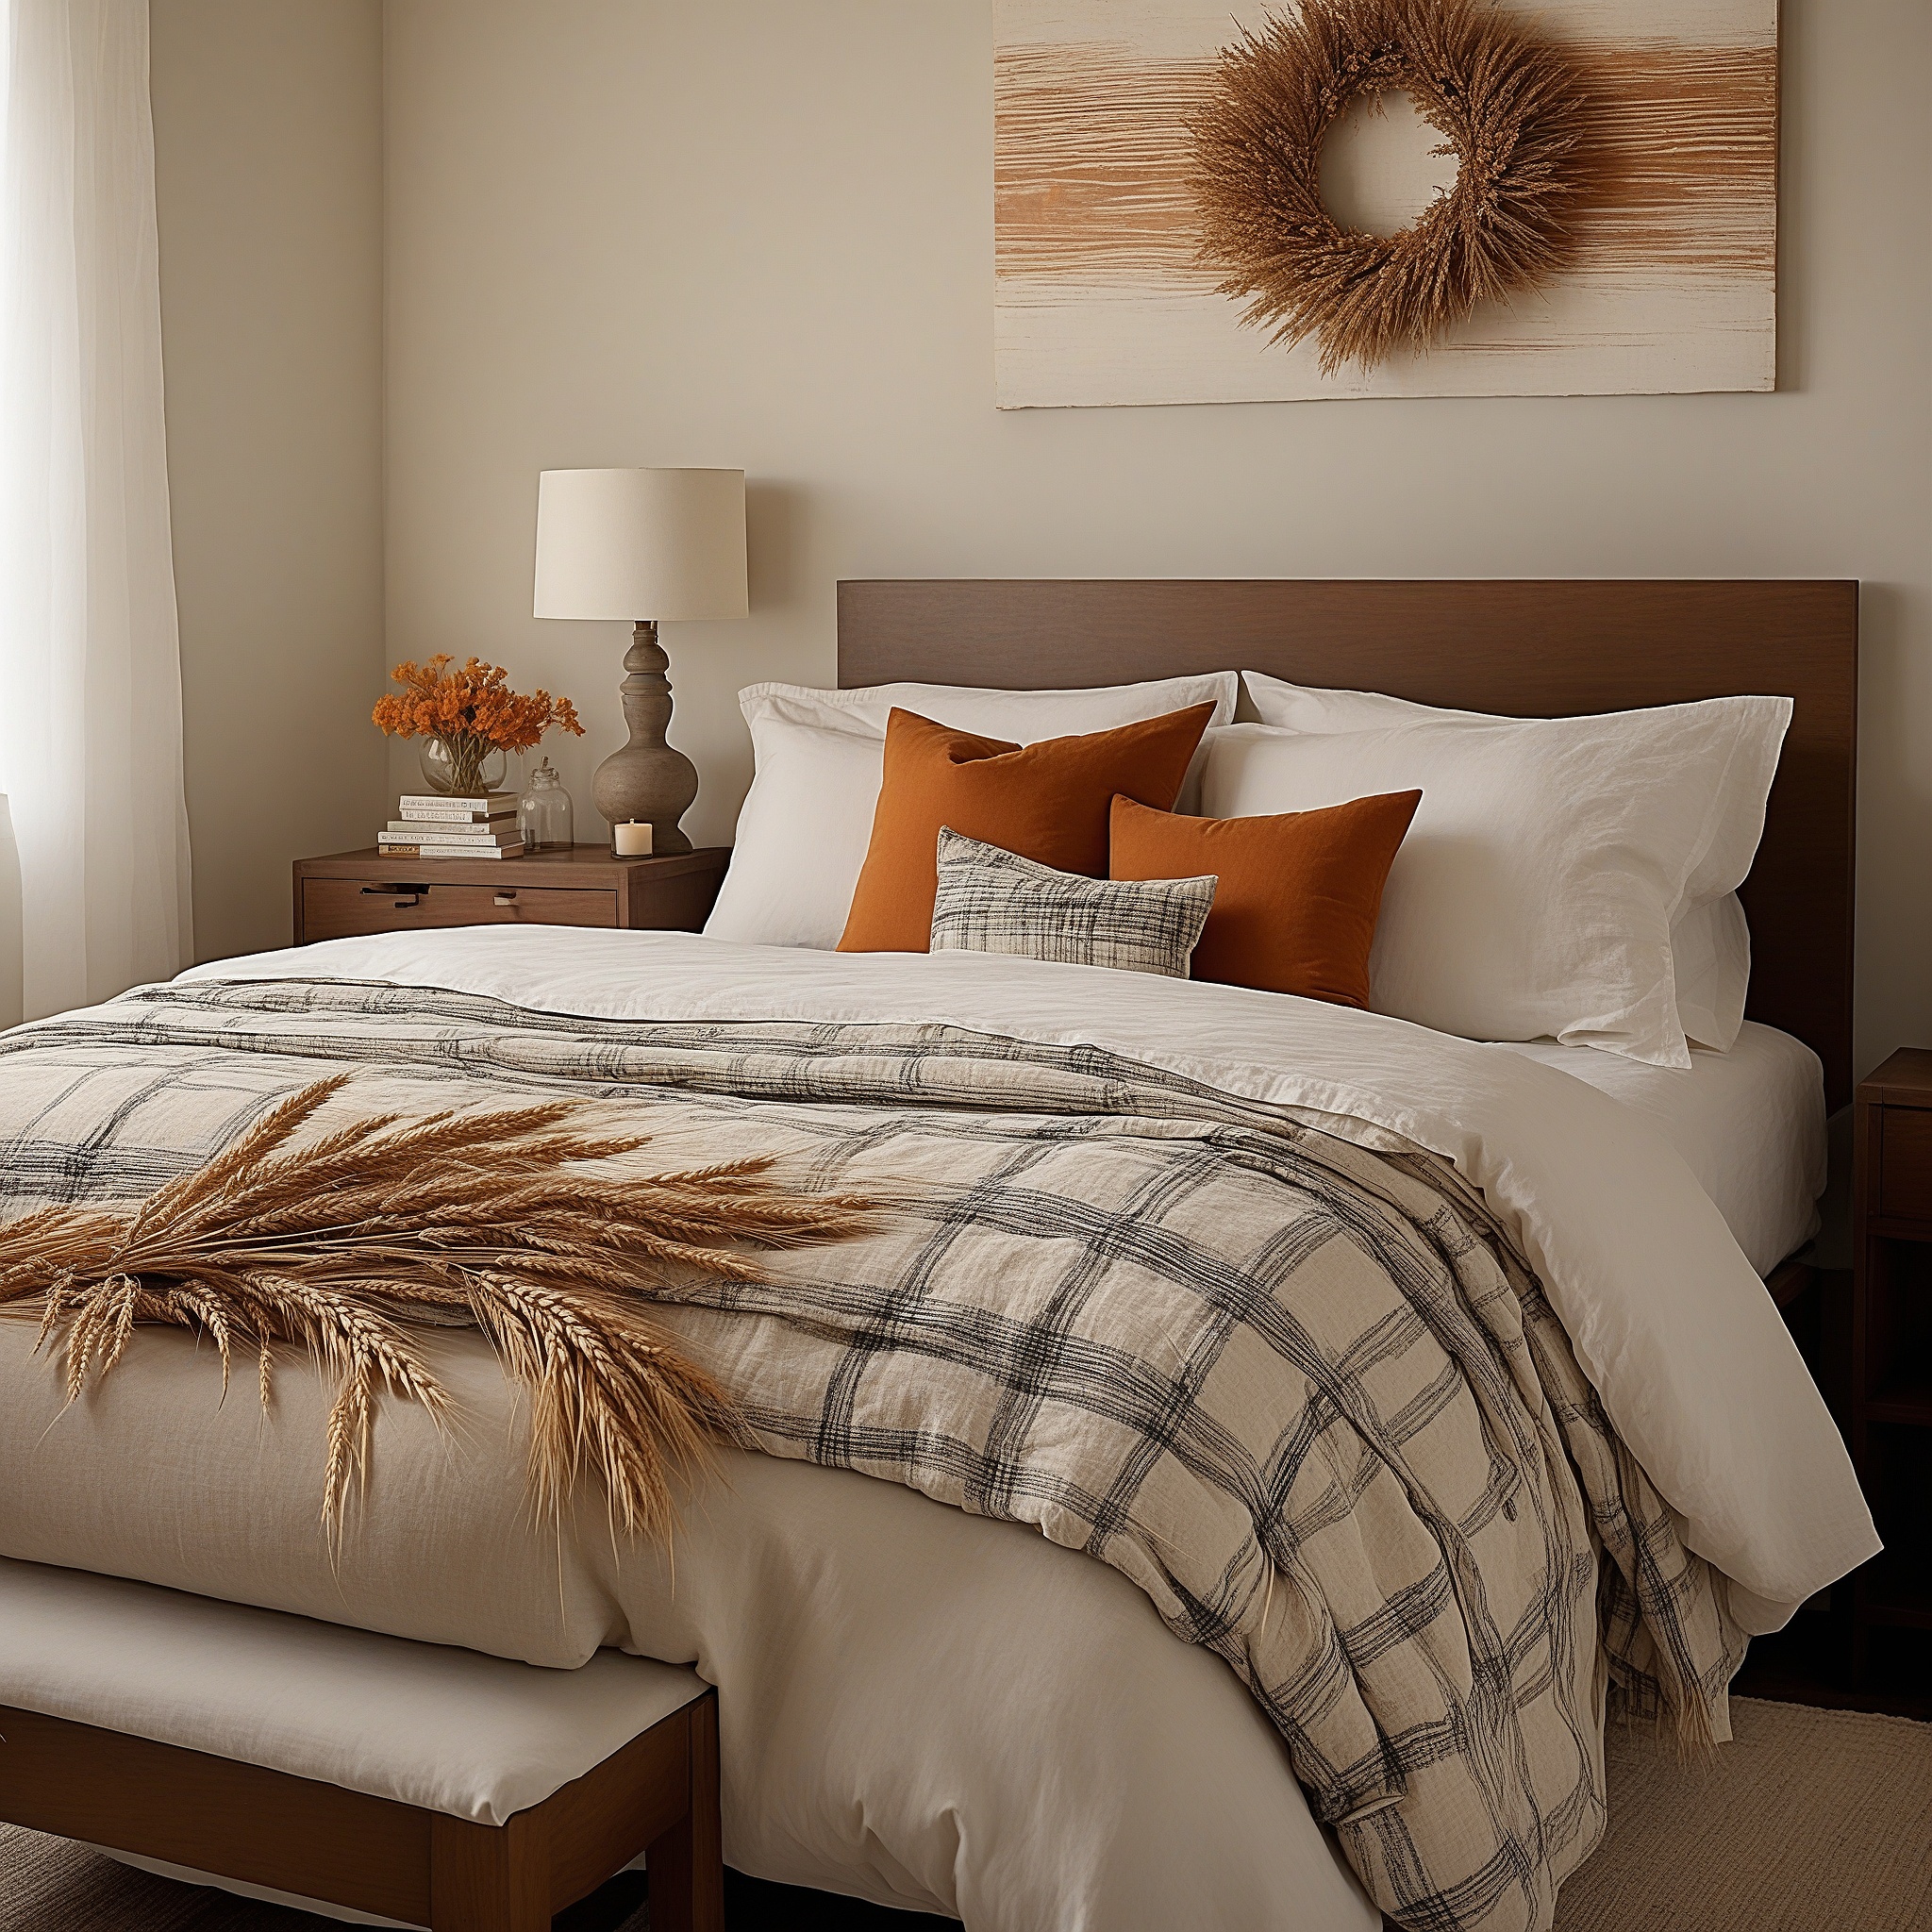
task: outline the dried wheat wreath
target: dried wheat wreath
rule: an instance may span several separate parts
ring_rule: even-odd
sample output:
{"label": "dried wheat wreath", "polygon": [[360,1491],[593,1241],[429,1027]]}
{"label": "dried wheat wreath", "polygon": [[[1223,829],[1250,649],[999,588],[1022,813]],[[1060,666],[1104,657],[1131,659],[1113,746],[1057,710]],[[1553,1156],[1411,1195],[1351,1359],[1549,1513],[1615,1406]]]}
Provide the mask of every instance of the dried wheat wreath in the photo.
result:
{"label": "dried wheat wreath", "polygon": [[[1368,370],[1403,347],[1424,348],[1483,303],[1544,280],[1568,256],[1578,196],[1576,161],[1586,104],[1564,54],[1493,8],[1465,0],[1302,0],[1296,13],[1278,16],[1223,50],[1212,94],[1193,123],[1194,189],[1203,223],[1201,258],[1224,274],[1221,291],[1246,302],[1244,320],[1289,346],[1314,336],[1326,375],[1352,360]],[[1320,197],[1320,162],[1324,139],[1351,101],[1388,91],[1407,92],[1459,163],[1457,183],[1405,231],[1384,238],[1341,226]]]}

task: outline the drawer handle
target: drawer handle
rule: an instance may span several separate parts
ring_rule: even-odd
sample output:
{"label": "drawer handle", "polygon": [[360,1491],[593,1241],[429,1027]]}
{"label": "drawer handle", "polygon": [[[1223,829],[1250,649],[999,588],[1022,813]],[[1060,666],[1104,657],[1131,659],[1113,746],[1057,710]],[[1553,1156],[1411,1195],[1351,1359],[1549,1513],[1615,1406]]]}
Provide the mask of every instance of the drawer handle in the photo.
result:
{"label": "drawer handle", "polygon": [[516,903],[516,894],[515,891],[495,893],[493,902],[496,907],[510,907]]}

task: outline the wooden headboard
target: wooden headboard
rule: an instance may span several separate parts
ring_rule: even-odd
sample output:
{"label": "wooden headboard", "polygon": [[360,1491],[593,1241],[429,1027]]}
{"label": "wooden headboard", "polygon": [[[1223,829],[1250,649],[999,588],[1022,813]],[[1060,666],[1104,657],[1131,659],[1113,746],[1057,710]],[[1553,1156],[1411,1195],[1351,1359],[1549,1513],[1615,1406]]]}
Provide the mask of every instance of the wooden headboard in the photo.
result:
{"label": "wooden headboard", "polygon": [[1853,1082],[1852,1005],[1858,587],[1851,581],[895,580],[839,584],[839,679],[847,688],[902,679],[1033,689],[1119,683],[1208,670],[1247,668],[1314,685],[1374,690],[1434,705],[1524,716],[1573,715],[1742,693],[1789,694],[1796,705],[1756,864],[1742,891],[1754,940],[1749,1015],[1802,1038],[1824,1058],[1828,1106],[1848,1103]]}

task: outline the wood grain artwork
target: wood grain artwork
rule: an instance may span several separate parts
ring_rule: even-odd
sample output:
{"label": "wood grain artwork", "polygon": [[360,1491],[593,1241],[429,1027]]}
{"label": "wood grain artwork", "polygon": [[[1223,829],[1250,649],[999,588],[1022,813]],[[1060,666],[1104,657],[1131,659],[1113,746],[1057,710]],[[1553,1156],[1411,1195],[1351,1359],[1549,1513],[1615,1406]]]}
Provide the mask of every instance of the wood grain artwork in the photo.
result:
{"label": "wood grain artwork", "polygon": [[[1577,101],[1563,258],[1549,273],[1478,303],[1420,341],[1381,337],[1339,361],[1314,330],[1289,341],[1229,254],[1231,232],[1212,171],[1226,171],[1231,58],[1298,14],[1294,0],[995,0],[996,397],[1002,408],[1275,400],[1385,395],[1658,393],[1775,388],[1777,0],[1475,0],[1561,57]],[[1438,103],[1371,88],[1338,103],[1320,152],[1319,208],[1353,241],[1424,229],[1467,192]]]}

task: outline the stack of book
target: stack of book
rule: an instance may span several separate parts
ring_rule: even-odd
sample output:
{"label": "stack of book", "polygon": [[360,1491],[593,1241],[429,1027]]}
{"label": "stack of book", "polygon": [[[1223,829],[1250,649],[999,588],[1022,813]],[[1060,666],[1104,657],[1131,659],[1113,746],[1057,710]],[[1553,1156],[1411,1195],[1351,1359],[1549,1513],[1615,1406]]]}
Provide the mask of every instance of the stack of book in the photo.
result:
{"label": "stack of book", "polygon": [[378,850],[385,856],[418,858],[505,858],[521,856],[525,848],[517,819],[518,797],[514,792],[500,791],[475,796],[460,797],[433,794],[405,794],[400,799],[397,816],[379,836]]}

